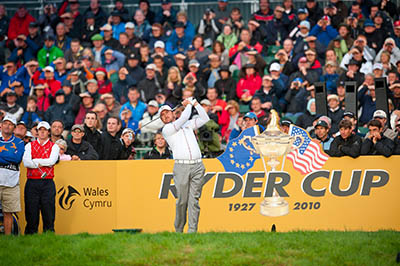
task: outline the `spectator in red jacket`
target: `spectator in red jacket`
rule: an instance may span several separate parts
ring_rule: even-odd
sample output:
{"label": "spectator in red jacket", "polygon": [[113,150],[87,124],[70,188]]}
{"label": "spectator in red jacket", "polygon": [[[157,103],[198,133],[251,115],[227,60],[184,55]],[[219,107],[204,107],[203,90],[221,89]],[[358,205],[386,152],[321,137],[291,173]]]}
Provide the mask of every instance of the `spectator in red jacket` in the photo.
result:
{"label": "spectator in red jacket", "polygon": [[239,109],[239,105],[235,100],[232,100],[228,101],[227,105],[223,111],[220,118],[219,119],[219,123],[218,123],[221,127],[221,134],[222,138],[228,142],[231,131],[236,127],[236,123],[238,119],[240,114]]}
{"label": "spectator in red jacket", "polygon": [[107,72],[105,68],[97,68],[95,74],[98,85],[98,92],[99,94],[112,93],[112,84],[109,80],[107,76]]}
{"label": "spectator in red jacket", "polygon": [[250,101],[257,90],[260,89],[262,83],[262,79],[261,78],[256,71],[255,66],[252,64],[246,64],[242,69],[242,76],[243,76],[238,82],[236,90],[238,98],[243,102],[247,103]]}
{"label": "spectator in red jacket", "polygon": [[52,66],[48,66],[44,68],[44,71],[45,79],[40,79],[35,82],[35,84],[43,84],[45,87],[50,89],[51,96],[53,96],[54,97],[56,92],[61,89],[61,82],[55,79],[54,76],[54,69]]}
{"label": "spectator in red jacket", "polygon": [[[17,36],[22,35],[28,36],[29,34],[29,30],[28,30],[30,22],[35,22],[35,20],[28,12],[28,11],[24,5],[20,5],[17,10],[14,16],[11,18],[8,30],[8,37],[9,41],[13,41],[16,40]],[[8,44],[12,47],[17,44]]]}

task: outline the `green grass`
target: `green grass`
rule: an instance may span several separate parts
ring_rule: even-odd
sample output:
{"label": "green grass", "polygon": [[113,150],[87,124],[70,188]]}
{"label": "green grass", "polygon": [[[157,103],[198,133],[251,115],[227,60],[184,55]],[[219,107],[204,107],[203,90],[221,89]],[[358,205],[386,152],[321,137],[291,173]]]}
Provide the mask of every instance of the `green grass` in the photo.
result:
{"label": "green grass", "polygon": [[396,265],[396,256],[400,249],[400,232],[390,231],[368,232],[304,232],[277,233],[262,232],[246,233],[221,233],[187,234],[166,233],[154,234],[137,234],[119,233],[103,235],[95,235],[83,234],[67,236],[60,236],[52,234],[12,237],[14,236],[0,236],[0,265],[343,265]]}

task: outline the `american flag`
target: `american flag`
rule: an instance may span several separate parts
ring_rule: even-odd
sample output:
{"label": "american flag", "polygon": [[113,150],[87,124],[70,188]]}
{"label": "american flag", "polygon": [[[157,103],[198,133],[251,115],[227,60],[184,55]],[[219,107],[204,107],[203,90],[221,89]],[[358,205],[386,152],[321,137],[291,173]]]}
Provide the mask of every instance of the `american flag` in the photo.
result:
{"label": "american flag", "polygon": [[[295,136],[294,146],[298,147],[298,148],[287,155],[287,157],[292,163],[294,168],[298,171],[302,173],[303,175],[321,169],[325,163],[330,157],[324,153],[320,145],[312,141],[307,131],[297,126],[291,125],[289,133],[291,136]],[[303,138],[305,142],[301,143]],[[298,146],[301,144],[299,148]]]}

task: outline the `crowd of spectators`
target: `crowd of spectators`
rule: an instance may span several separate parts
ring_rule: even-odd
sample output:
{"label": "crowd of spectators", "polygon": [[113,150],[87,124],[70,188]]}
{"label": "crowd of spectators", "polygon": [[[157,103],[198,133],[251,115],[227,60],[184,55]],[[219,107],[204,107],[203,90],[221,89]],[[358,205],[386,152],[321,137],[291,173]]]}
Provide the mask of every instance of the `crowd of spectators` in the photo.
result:
{"label": "crowd of spectators", "polygon": [[[79,0],[65,0],[58,5],[48,3],[39,17],[34,18],[22,4],[10,19],[6,14],[6,6],[0,4],[0,120],[7,115],[18,121],[14,134],[28,143],[37,136],[37,125],[42,120],[51,124],[51,140],[60,146],[61,160],[96,160],[135,159],[136,147],[152,147],[144,159],[173,158],[160,131],[163,126],[158,113],[159,107],[166,104],[174,108],[177,117],[182,110],[180,101],[194,96],[207,111],[211,120],[196,132],[204,157],[215,157],[223,151],[224,143],[237,136],[246,128],[258,124],[262,129],[267,127],[270,109],[276,109],[281,117],[281,128],[286,132],[291,123],[307,129],[330,156],[353,156],[376,154],[387,156],[400,153],[400,30],[399,9],[392,1],[384,0],[375,3],[370,0],[358,0],[347,5],[340,0],[330,0],[324,8],[316,0],[307,0],[304,6],[295,9],[292,0],[286,0],[272,7],[268,0],[259,0],[259,9],[245,21],[241,10],[226,0],[219,0],[217,10],[206,9],[200,21],[192,21],[184,11],[176,9],[169,0],[162,0],[160,9],[152,8],[148,0],[139,0],[137,9],[130,13],[122,0],[117,0],[110,13],[95,0],[91,0],[87,10],[81,10]],[[387,77],[389,113],[376,109],[374,79]],[[325,82],[328,93],[328,116],[321,116],[316,113],[315,82]],[[357,97],[360,107],[356,114],[345,110],[345,81],[355,81],[357,85]]]}

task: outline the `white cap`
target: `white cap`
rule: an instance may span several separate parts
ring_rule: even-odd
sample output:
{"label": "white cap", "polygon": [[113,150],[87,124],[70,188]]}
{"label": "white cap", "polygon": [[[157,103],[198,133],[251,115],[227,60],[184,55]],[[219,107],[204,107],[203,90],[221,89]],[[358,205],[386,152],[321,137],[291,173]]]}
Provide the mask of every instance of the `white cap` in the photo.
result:
{"label": "white cap", "polygon": [[49,71],[54,73],[54,68],[51,66],[47,66],[42,70],[47,71]]}
{"label": "white cap", "polygon": [[376,110],[373,115],[373,118],[383,118],[387,119],[387,116],[385,111],[381,110]]}
{"label": "white cap", "polygon": [[171,107],[167,105],[163,105],[159,110],[159,112],[160,116],[162,112],[166,110],[171,111],[172,111],[172,108]]}
{"label": "white cap", "polygon": [[38,131],[41,127],[43,127],[48,130],[50,129],[50,127],[49,123],[45,121],[41,121],[38,125],[37,127]]}
{"label": "white cap", "polygon": [[25,136],[25,137],[29,137],[33,138],[34,137],[31,132],[32,131],[27,131],[27,132]]}
{"label": "white cap", "polygon": [[154,47],[155,48],[165,48],[165,45],[163,41],[158,40],[158,41],[155,42]]}
{"label": "white cap", "polygon": [[146,70],[151,69],[152,70],[156,70],[156,65],[154,64],[150,64],[146,66]]}
{"label": "white cap", "polygon": [[125,128],[122,132],[121,136],[122,135],[123,135],[127,133],[131,133],[131,134],[135,135],[134,129],[133,131],[131,128]]}
{"label": "white cap", "polygon": [[8,121],[14,124],[14,127],[17,123],[16,120],[14,120],[16,119],[10,116],[6,115],[3,119],[2,122]]}
{"label": "white cap", "polygon": [[111,31],[112,30],[112,26],[109,24],[104,24],[106,25],[102,25],[104,26],[99,29],[102,31]]}
{"label": "white cap", "polygon": [[129,29],[127,28],[131,29],[134,29],[135,27],[133,23],[131,22],[127,22],[125,25],[125,29]]}
{"label": "white cap", "polygon": [[207,99],[202,99],[204,100],[201,100],[200,104],[203,105],[211,106],[211,102]]}
{"label": "white cap", "polygon": [[305,21],[301,21],[299,25],[299,27],[304,27],[308,28],[309,31],[310,29],[310,22],[303,20]]}
{"label": "white cap", "polygon": [[373,66],[373,70],[377,69],[382,70],[383,70],[383,65],[380,63],[375,63]]}
{"label": "white cap", "polygon": [[280,71],[281,68],[279,63],[275,62],[271,64],[270,67],[270,72],[273,71]]}
{"label": "white cap", "polygon": [[150,102],[149,100],[148,106],[158,107],[159,106],[157,102],[158,101],[152,100]]}

